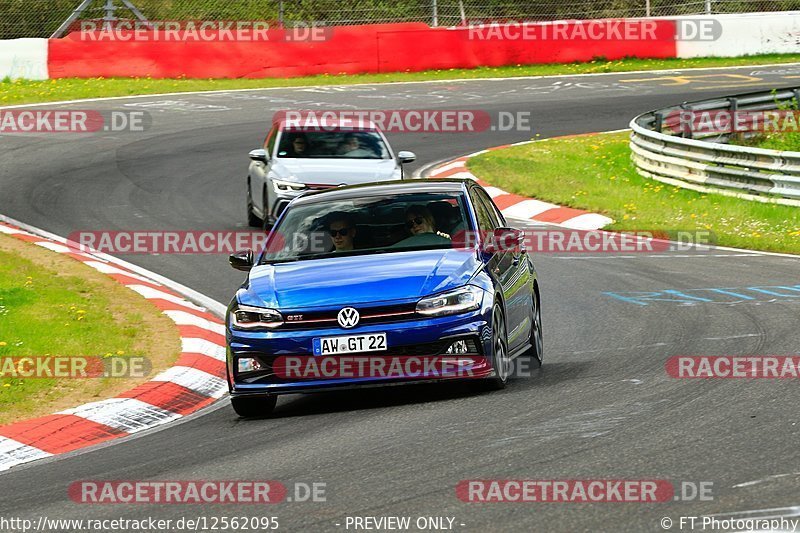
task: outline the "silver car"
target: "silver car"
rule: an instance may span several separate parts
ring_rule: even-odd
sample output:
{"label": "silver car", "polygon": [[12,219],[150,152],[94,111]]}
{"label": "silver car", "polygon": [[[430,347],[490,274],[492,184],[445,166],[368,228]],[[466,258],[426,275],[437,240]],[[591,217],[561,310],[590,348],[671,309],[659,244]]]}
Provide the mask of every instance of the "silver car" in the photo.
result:
{"label": "silver car", "polygon": [[356,127],[346,123],[327,123],[320,126],[301,128],[295,126],[287,127],[285,120],[274,124],[265,140],[263,148],[253,150],[248,154],[251,160],[247,180],[247,203],[248,225],[270,229],[291,200],[304,192],[346,185],[396,180],[403,179],[403,164],[414,161],[416,157],[413,152],[401,151],[395,155],[384,135],[371,123],[361,123]]}

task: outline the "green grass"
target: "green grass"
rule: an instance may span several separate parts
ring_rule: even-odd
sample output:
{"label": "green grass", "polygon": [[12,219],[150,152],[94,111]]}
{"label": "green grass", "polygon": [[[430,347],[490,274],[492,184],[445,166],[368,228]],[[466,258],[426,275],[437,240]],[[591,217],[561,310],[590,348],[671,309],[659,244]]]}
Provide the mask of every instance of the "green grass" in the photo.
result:
{"label": "green grass", "polygon": [[85,79],[69,78],[40,81],[12,80],[6,78],[0,82],[0,105],[4,105],[90,98],[178,92],[320,85],[332,85],[461,79],[580,74],[645,70],[676,69],[800,62],[800,54],[783,55],[774,54],[733,58],[657,59],[628,59],[609,61],[599,58],[591,62],[500,67],[494,68],[458,69],[417,72],[353,75],[334,75],[281,79],[276,78],[258,79],[198,79],[98,78]]}
{"label": "green grass", "polygon": [[800,152],[800,132],[787,132],[785,133],[770,133],[753,137],[749,139],[732,142],[732,144],[775,150]]}
{"label": "green grass", "polygon": [[629,133],[621,132],[547,140],[490,152],[469,160],[468,167],[478,177],[506,191],[559,204],[605,214],[616,221],[607,229],[652,231],[659,230],[710,230],[715,234],[718,245],[800,254],[800,208],[744,200],[712,194],[704,194],[663,184],[640,176],[631,162],[628,144]]}
{"label": "green grass", "polygon": [[781,131],[769,131],[747,138],[740,135],[734,136],[728,141],[732,144],[754,147],[773,150],[800,152],[800,132],[797,131],[797,123],[800,116],[800,104],[794,98],[791,101],[778,106],[779,111],[788,113],[787,118],[792,115],[795,120],[787,120],[780,122],[778,127]]}
{"label": "green grass", "polygon": [[[63,258],[30,244],[21,243],[9,237],[0,236],[0,357],[41,356],[51,355],[70,356],[147,356],[158,366],[163,356],[174,359],[177,355],[177,333],[171,325],[164,326],[165,318],[144,299],[108,278],[95,279],[102,275],[73,260]],[[59,407],[68,407],[130,388],[130,384],[121,378],[66,379],[1,377],[0,382],[0,423],[40,414],[49,414],[48,404],[61,402],[65,397],[73,401]],[[161,351],[156,358],[147,351]]]}

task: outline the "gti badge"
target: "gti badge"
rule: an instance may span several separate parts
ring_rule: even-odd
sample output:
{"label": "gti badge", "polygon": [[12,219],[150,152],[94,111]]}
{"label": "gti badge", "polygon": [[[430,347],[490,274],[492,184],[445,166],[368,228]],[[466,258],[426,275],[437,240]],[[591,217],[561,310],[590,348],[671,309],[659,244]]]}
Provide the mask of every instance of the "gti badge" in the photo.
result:
{"label": "gti badge", "polygon": [[337,320],[340,326],[347,329],[354,327],[359,323],[360,316],[357,310],[351,307],[345,307],[340,310],[337,316]]}

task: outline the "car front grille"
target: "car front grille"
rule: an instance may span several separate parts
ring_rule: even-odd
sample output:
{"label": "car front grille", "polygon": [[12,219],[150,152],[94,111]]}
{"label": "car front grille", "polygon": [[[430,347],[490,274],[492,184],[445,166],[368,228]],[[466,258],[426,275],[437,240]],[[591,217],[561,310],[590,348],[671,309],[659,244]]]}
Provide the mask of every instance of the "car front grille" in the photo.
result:
{"label": "car front grille", "polygon": [[[279,329],[284,330],[294,330],[315,329],[329,327],[338,327],[337,316],[341,308],[331,310],[304,312],[283,312],[284,322]],[[360,316],[358,325],[394,322],[419,318],[416,312],[416,302],[412,303],[364,308],[355,307]]]}

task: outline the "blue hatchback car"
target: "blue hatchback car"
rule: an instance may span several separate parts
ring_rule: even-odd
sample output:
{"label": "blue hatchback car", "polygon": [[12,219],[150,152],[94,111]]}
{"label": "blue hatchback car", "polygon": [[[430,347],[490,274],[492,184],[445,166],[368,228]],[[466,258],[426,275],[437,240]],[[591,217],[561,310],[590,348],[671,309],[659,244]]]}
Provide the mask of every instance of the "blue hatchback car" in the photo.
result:
{"label": "blue hatchback car", "polygon": [[226,318],[227,376],[233,408],[242,417],[263,416],[275,407],[277,395],[355,387],[470,379],[488,388],[504,388],[517,355],[530,355],[542,364],[542,335],[539,285],[532,260],[526,252],[524,231],[510,228],[485,190],[471,180],[417,180],[349,186],[304,194],[291,202],[270,233],[263,252],[240,251],[230,257],[231,266],[249,273],[230,304]]}

